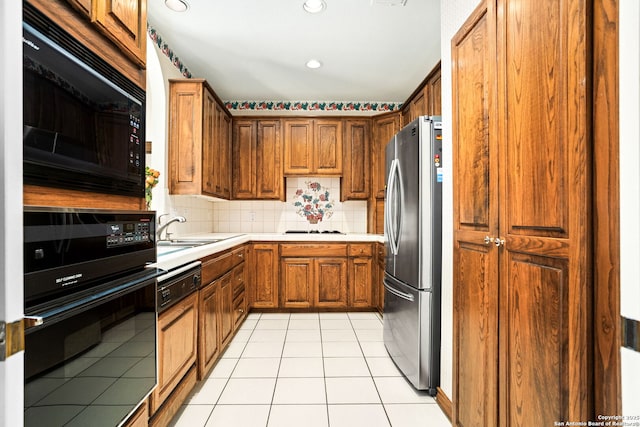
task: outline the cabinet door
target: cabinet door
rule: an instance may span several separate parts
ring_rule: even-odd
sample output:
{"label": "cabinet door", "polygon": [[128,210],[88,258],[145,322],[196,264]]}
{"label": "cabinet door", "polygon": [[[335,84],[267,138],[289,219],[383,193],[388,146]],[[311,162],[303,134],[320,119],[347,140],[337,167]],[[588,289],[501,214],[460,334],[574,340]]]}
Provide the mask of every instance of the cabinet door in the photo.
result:
{"label": "cabinet door", "polygon": [[373,266],[373,262],[371,257],[360,257],[356,258],[349,258],[349,274],[348,279],[350,295],[349,304],[350,307],[368,307],[377,306],[377,301],[374,305],[372,289],[374,285],[373,277],[374,275]]}
{"label": "cabinet door", "polygon": [[484,243],[484,236],[497,236],[498,230],[498,178],[495,93],[495,14],[490,1],[480,5],[452,41],[453,127],[453,142],[454,162],[453,166],[454,204],[454,310],[453,365],[454,378],[453,395],[456,402],[453,409],[453,422],[454,426],[473,425],[489,427],[498,425],[498,249]]}
{"label": "cabinet door", "polygon": [[92,0],[67,0],[67,2],[71,4],[74,8],[90,19],[91,18],[92,8]]}
{"label": "cabinet door", "polygon": [[193,293],[158,316],[158,385],[153,393],[151,413],[155,413],[187,372],[196,363],[197,349],[197,330],[198,324],[197,293]]}
{"label": "cabinet door", "polygon": [[220,334],[221,348],[225,347],[231,339],[234,325],[233,300],[233,295],[232,272],[229,272],[215,282],[219,282],[220,292],[220,307],[221,321],[219,326],[220,328]]}
{"label": "cabinet door", "polygon": [[313,273],[313,259],[309,258],[281,258],[281,307],[286,308],[307,308],[311,306],[312,302],[312,290],[314,278]]}
{"label": "cabinet door", "polygon": [[217,282],[212,282],[200,290],[199,313],[198,348],[198,379],[200,380],[204,378],[215,363],[220,354],[221,348],[220,343],[219,324],[221,316],[220,309],[220,297],[219,287]]}
{"label": "cabinet door", "polygon": [[341,187],[341,196],[342,200],[351,200],[362,199],[366,200],[370,194],[370,120],[344,120],[344,152],[343,156],[344,160]]}
{"label": "cabinet door", "polygon": [[216,105],[219,118],[218,122],[219,126],[219,142],[220,148],[219,171],[220,171],[218,196],[225,199],[230,199],[231,195],[231,125],[231,117],[226,113],[222,107],[217,104]]}
{"label": "cabinet door", "polygon": [[317,119],[314,122],[314,145],[313,158],[314,172],[321,175],[341,175],[343,170],[342,158],[343,156],[343,143],[342,124],[341,120]]}
{"label": "cabinet door", "polygon": [[314,171],[312,161],[314,153],[313,142],[313,129],[312,120],[283,120],[284,132],[284,151],[285,155],[284,166],[284,175],[306,175],[310,174]]}
{"label": "cabinet door", "polygon": [[233,153],[232,160],[233,168],[233,185],[232,187],[234,199],[253,199],[256,195],[256,151],[257,129],[256,120],[235,120],[233,124]]}
{"label": "cabinet door", "polygon": [[215,120],[216,124],[214,145],[216,156],[213,163],[215,191],[213,195],[221,198],[230,199],[231,165],[231,130],[230,132],[231,120],[222,107],[216,101],[215,106]]}
{"label": "cabinet door", "polygon": [[428,115],[441,115],[441,73],[439,68],[438,70],[429,80],[427,84],[428,102],[427,100],[428,105],[427,112]]}
{"label": "cabinet door", "polygon": [[147,14],[147,0],[92,0],[93,11],[92,15],[92,19],[100,30],[118,46],[135,62],[143,68],[145,67],[146,59],[146,36]]}
{"label": "cabinet door", "polygon": [[170,194],[200,194],[202,186],[201,178],[203,161],[202,154],[203,116],[202,84],[197,82],[181,81],[170,83],[169,116],[169,141],[168,148],[169,190]]}
{"label": "cabinet door", "polygon": [[256,171],[255,175],[256,179],[255,185],[256,191],[255,195],[257,199],[284,199],[284,193],[282,159],[282,148],[280,124],[280,120],[260,120],[258,123],[256,149]]}
{"label": "cabinet door", "polygon": [[202,170],[202,192],[207,193],[211,195],[215,195],[217,191],[216,187],[217,179],[216,171],[219,160],[219,155],[217,147],[217,123],[216,100],[208,90],[203,89],[203,122],[202,151],[203,155]]}
{"label": "cabinet door", "polygon": [[[418,92],[414,98],[411,103],[411,121],[415,120],[419,116],[427,114],[427,101],[425,95],[425,87],[419,92]],[[405,125],[408,123],[402,123]]]}
{"label": "cabinet door", "polygon": [[347,258],[317,258],[314,263],[314,306],[322,308],[329,307],[341,308],[347,306]]}
{"label": "cabinet door", "polygon": [[385,149],[387,144],[394,135],[398,132],[400,123],[398,113],[393,113],[379,117],[373,119],[373,139],[374,143],[373,150],[373,194],[375,198],[383,199],[385,195],[386,179]]}
{"label": "cabinet door", "polygon": [[[588,420],[594,418],[593,405],[594,390],[590,380],[593,376],[592,307],[593,284],[590,240],[593,233],[591,170],[592,137],[590,133],[592,109],[589,90],[593,87],[591,48],[593,2],[586,0],[547,0],[540,2],[500,0],[498,4],[498,99],[499,176],[500,234],[506,244],[499,249],[500,269],[500,354],[500,425],[505,426],[525,425],[535,419],[537,425],[549,425],[559,420]],[[530,393],[531,390],[544,390],[544,393]]]}
{"label": "cabinet door", "polygon": [[254,308],[277,308],[279,299],[278,292],[279,286],[279,263],[278,244],[263,244],[254,243],[251,248],[249,264],[251,268],[250,281],[250,305]]}

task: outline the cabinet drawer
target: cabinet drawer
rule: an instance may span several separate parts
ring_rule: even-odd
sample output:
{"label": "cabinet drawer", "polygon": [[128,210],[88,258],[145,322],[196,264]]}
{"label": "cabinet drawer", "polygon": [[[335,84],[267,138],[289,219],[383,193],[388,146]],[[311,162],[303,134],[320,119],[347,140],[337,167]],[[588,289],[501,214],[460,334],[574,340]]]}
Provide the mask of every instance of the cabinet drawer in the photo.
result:
{"label": "cabinet drawer", "polygon": [[234,258],[232,252],[224,252],[226,253],[213,255],[212,258],[204,258],[202,265],[202,283],[207,284],[220,277],[234,266]]}
{"label": "cabinet drawer", "polygon": [[373,252],[372,245],[370,244],[350,244],[348,249],[348,253],[349,257],[368,257],[372,256]]}
{"label": "cabinet drawer", "polygon": [[234,260],[233,261],[233,266],[235,266],[245,261],[247,257],[248,246],[246,245],[239,248],[234,249],[232,252]]}
{"label": "cabinet drawer", "polygon": [[202,260],[202,283],[207,284],[223,275],[237,265],[245,261],[247,248],[246,245],[220,254],[215,254]]}
{"label": "cabinet drawer", "polygon": [[283,257],[308,257],[319,256],[342,257],[347,257],[347,244],[310,244],[301,243],[297,244],[280,244],[280,255]]}
{"label": "cabinet drawer", "polygon": [[238,292],[240,288],[244,289],[245,283],[246,283],[245,270],[244,266],[239,266],[234,269],[232,277],[233,290],[234,296]]}

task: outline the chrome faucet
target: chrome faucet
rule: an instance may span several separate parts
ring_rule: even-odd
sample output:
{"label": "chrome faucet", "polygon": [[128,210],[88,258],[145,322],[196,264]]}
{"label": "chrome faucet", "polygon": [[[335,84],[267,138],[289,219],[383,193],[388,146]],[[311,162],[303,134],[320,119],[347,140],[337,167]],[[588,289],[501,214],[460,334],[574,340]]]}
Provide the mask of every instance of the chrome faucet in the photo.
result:
{"label": "chrome faucet", "polygon": [[[158,218],[157,240],[162,242],[162,232],[167,229],[169,225],[175,222],[179,222],[182,223],[186,222],[186,218],[182,216],[176,216],[170,219],[164,224],[160,225],[161,218],[167,214],[161,214]],[[171,233],[165,232],[165,240],[170,240],[169,237]]]}

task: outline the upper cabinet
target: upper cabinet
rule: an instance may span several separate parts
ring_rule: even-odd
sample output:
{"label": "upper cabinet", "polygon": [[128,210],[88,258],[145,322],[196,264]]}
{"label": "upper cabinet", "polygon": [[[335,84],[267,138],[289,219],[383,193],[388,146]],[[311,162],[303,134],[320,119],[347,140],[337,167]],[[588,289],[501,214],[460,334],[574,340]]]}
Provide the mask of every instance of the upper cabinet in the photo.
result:
{"label": "upper cabinet", "polygon": [[431,71],[417,89],[416,89],[405,103],[401,111],[401,123],[403,127],[418,117],[424,115],[441,115],[441,67],[439,62]]}
{"label": "upper cabinet", "polygon": [[385,179],[386,168],[385,157],[385,149],[387,144],[390,140],[400,129],[400,117],[396,112],[377,116],[373,120],[373,187],[372,191],[375,198],[383,199],[385,195],[386,180]]}
{"label": "upper cabinet", "polygon": [[168,159],[169,193],[174,194],[203,195],[229,199],[231,194],[231,117],[205,81],[201,79],[191,79],[187,80],[170,80],[169,116],[169,148]]}
{"label": "upper cabinet", "polygon": [[273,120],[242,119],[233,120],[233,199],[273,199],[280,200],[284,199],[283,182],[282,155],[281,121],[277,119]]}
{"label": "upper cabinet", "polygon": [[341,186],[341,200],[354,200],[359,199],[366,200],[370,194],[370,119],[344,119],[343,153],[344,165]]}
{"label": "upper cabinet", "polygon": [[146,0],[92,0],[92,20],[102,32],[124,51],[132,60],[142,67],[145,67],[146,49],[146,27],[147,19]]}
{"label": "upper cabinet", "polygon": [[343,152],[342,119],[290,119],[283,120],[284,134],[284,175],[293,175],[338,176],[342,175],[342,158]]}
{"label": "upper cabinet", "polygon": [[72,6],[89,18],[99,31],[112,41],[116,45],[137,65],[144,68],[146,63],[146,34],[147,12],[147,0],[67,0]]}

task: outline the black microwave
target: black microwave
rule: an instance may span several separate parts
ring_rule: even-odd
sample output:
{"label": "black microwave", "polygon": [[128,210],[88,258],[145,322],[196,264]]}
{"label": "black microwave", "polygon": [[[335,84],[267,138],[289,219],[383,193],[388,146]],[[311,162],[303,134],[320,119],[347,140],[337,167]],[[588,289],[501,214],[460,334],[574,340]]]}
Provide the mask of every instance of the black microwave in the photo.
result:
{"label": "black microwave", "polygon": [[88,49],[26,2],[23,11],[23,157],[24,183],[37,185],[140,197],[144,197],[145,165],[145,91],[101,58]]}

